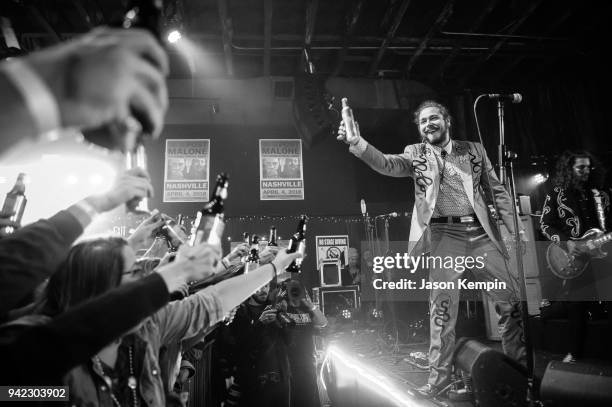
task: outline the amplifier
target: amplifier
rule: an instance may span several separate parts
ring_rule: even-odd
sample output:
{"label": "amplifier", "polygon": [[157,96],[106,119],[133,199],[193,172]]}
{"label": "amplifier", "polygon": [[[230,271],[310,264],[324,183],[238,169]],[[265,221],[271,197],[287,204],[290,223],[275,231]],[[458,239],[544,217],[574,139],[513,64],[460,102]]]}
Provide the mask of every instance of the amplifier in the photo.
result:
{"label": "amplifier", "polygon": [[356,309],[360,307],[360,287],[357,285],[350,285],[352,286],[332,287],[313,287],[313,295],[316,301],[318,301],[320,308],[326,316],[338,317],[343,315],[343,311],[348,311],[351,313]]}

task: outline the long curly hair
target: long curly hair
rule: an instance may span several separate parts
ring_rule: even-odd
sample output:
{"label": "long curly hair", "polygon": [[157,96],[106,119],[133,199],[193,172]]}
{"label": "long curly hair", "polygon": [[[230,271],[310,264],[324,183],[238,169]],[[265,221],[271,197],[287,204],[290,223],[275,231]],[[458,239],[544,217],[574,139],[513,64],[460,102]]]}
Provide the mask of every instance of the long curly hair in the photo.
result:
{"label": "long curly hair", "polygon": [[587,158],[590,160],[591,168],[587,188],[602,188],[604,183],[605,171],[600,161],[592,154],[584,150],[580,150],[576,151],[565,151],[558,159],[555,170],[555,174],[552,181],[553,185],[558,186],[564,189],[576,189],[578,185],[573,169],[576,159],[581,158]]}

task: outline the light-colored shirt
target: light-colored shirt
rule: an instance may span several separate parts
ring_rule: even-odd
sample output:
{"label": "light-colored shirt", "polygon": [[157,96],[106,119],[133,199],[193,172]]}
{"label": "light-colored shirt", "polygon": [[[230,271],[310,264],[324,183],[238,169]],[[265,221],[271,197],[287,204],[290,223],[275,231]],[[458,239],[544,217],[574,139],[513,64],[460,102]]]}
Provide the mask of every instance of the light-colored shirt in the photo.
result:
{"label": "light-colored shirt", "polygon": [[[470,203],[461,178],[459,174],[459,163],[457,155],[453,148],[453,142],[451,141],[443,148],[432,145],[433,150],[441,173],[441,181],[435,208],[432,217],[455,216],[463,216],[473,214],[474,210]],[[445,158],[442,158],[442,151],[446,152]]]}

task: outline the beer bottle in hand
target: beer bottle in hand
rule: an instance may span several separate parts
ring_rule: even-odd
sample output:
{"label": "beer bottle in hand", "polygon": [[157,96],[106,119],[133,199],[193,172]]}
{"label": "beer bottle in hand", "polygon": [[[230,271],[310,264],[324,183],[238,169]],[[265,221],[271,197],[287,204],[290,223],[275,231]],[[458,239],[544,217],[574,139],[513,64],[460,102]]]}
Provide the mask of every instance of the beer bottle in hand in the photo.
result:
{"label": "beer bottle in hand", "polygon": [[270,229],[268,244],[268,246],[272,246],[274,247],[278,246],[277,241],[277,233],[275,225],[274,227],[273,225]]}
{"label": "beer bottle in hand", "polygon": [[224,221],[224,201],[227,197],[228,191],[229,177],[223,173],[218,175],[214,192],[211,199],[197,215],[195,227],[195,232],[192,236],[190,243],[192,246],[205,241],[210,244],[220,246],[225,224]]}
{"label": "beer bottle in hand", "polygon": [[[1,212],[2,216],[13,222],[14,222],[20,225],[27,201],[25,194],[25,173],[20,173],[14,186],[7,194]],[[5,236],[13,233],[16,229],[12,226],[5,226],[0,229],[0,236]]]}
{"label": "beer bottle in hand", "polygon": [[247,261],[246,272],[256,269],[259,265],[259,236],[253,234],[251,242],[250,250]]}
{"label": "beer bottle in hand", "polygon": [[357,139],[357,135],[358,135],[354,118],[352,110],[348,104],[347,98],[342,98],[342,108],[341,113],[343,122],[344,122],[346,133],[346,139],[349,143],[353,143],[353,141]]}
{"label": "beer bottle in hand", "polygon": [[[300,252],[303,256],[305,252],[306,242],[306,230],[307,218],[304,214],[300,218],[296,232],[291,238],[287,252],[289,253]],[[294,273],[300,273],[301,271],[302,258],[298,258],[291,263],[287,268],[286,271]]]}

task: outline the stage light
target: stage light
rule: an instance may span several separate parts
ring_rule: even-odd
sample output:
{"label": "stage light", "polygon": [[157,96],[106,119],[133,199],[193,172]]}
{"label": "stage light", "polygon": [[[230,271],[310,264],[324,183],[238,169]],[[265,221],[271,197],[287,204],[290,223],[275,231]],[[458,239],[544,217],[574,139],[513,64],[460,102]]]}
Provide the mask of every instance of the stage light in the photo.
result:
{"label": "stage light", "polygon": [[536,184],[540,184],[545,182],[548,178],[548,176],[547,174],[537,173],[539,174],[534,175],[533,179]]}
{"label": "stage light", "polygon": [[73,174],[71,174],[66,177],[65,182],[68,185],[76,185],[78,182],[79,181],[77,176]]}
{"label": "stage light", "polygon": [[350,310],[346,309],[342,311],[342,314],[343,318],[348,319],[350,319],[352,315]]}
{"label": "stage light", "polygon": [[173,44],[178,42],[182,37],[181,33],[177,30],[173,30],[168,34],[167,38],[168,42],[172,43]]}
{"label": "stage light", "polygon": [[381,374],[371,367],[363,363],[359,360],[351,357],[334,345],[330,345],[327,350],[324,362],[321,368],[320,377],[323,381],[323,370],[326,366],[328,360],[333,358],[337,372],[337,380],[352,378],[345,383],[354,383],[355,379],[359,381],[360,388],[368,388],[372,391],[392,401],[395,406],[416,407],[424,406],[426,403],[415,399],[413,395],[407,391],[403,391],[397,388],[386,376]]}
{"label": "stage light", "polygon": [[103,180],[103,177],[99,174],[94,174],[89,177],[89,183],[92,185],[98,185],[102,184]]}
{"label": "stage light", "polygon": [[375,308],[373,308],[372,311],[372,315],[375,319],[382,318],[383,318],[383,311]]}

